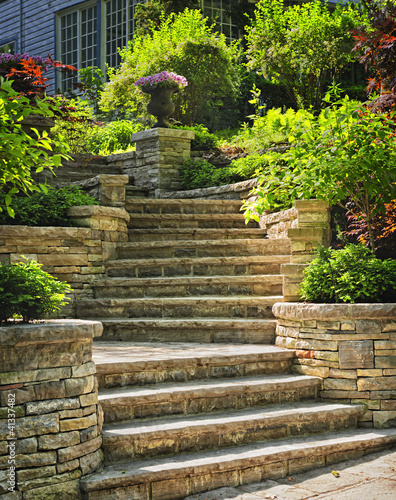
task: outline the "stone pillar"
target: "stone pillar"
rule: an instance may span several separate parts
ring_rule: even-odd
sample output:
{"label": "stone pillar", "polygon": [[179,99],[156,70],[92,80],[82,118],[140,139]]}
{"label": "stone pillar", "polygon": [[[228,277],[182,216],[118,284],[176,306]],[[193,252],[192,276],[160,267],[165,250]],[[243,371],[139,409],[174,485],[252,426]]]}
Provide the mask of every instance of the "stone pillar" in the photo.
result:
{"label": "stone pillar", "polygon": [[100,206],[107,206],[125,208],[126,192],[126,185],[129,181],[128,175],[119,175],[101,174],[84,181],[74,182],[73,184],[83,189],[86,193],[95,198],[99,202]]}
{"label": "stone pillar", "polygon": [[301,300],[299,294],[300,285],[303,278],[303,271],[309,262],[314,259],[318,245],[328,246],[331,240],[330,219],[330,208],[329,203],[321,200],[298,200],[294,202],[297,213],[297,227],[291,227],[287,230],[287,234],[291,241],[291,263],[281,265],[281,272],[284,276],[283,291],[284,301],[297,301]]}
{"label": "stone pillar", "polygon": [[295,350],[296,354],[291,370],[296,373],[317,376],[323,379],[322,398],[327,401],[365,404],[368,410],[360,419],[360,426],[382,428],[395,426],[396,420],[396,304],[317,304],[295,303],[278,303],[273,306],[273,313],[277,319],[276,346]]}
{"label": "stone pillar", "polygon": [[131,142],[136,144],[136,165],[132,172],[128,172],[133,178],[135,186],[143,187],[149,190],[149,196],[154,196],[159,198],[166,192],[177,190],[181,188],[181,184],[179,180],[179,167],[190,157],[191,141],[195,136],[194,131],[163,128],[155,128],[132,134],[131,138]]}
{"label": "stone pillar", "polygon": [[98,469],[102,462],[101,442],[102,413],[98,406],[97,393],[96,367],[92,361],[92,339],[102,334],[102,325],[98,322],[75,320],[54,320],[35,324],[18,324],[0,328],[0,497],[6,499],[35,500],[47,498],[80,500],[80,478]]}

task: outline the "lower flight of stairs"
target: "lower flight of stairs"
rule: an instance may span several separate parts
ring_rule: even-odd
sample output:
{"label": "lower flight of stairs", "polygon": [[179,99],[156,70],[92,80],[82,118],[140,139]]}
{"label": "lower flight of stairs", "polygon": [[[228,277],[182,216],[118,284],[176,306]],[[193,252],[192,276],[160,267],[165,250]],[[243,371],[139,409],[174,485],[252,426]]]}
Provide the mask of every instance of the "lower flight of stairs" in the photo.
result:
{"label": "lower flight of stairs", "polygon": [[95,298],[78,302],[78,318],[99,319],[104,325],[104,336],[94,344],[94,357],[98,373],[100,403],[104,413],[103,440],[104,464],[102,469],[82,480],[82,488],[86,499],[109,499],[174,500],[225,486],[234,486],[285,476],[382,449],[396,442],[396,429],[367,430],[358,428],[358,420],[366,410],[366,406],[322,402],[319,398],[321,378],[290,373],[294,351],[274,347],[275,322],[271,309],[274,302],[282,300],[281,264],[290,260],[289,240],[267,240],[264,231],[251,223],[245,226],[239,202],[219,200],[160,200],[131,198],[126,205],[131,215],[129,242],[118,246],[118,258],[107,265],[107,277],[94,282]]}

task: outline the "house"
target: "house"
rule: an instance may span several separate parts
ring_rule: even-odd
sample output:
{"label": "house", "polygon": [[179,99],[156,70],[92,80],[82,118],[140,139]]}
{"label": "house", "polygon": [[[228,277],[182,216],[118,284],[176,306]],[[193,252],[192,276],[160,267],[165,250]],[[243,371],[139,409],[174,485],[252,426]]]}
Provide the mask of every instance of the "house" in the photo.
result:
{"label": "house", "polygon": [[[79,68],[98,66],[105,72],[106,65],[116,68],[120,63],[118,48],[126,45],[128,40],[132,39],[136,26],[134,16],[136,5],[146,0],[0,0],[0,52],[26,52],[32,55],[45,56],[49,54],[56,59]],[[217,18],[222,32],[231,40],[240,36],[236,22],[226,12],[230,2],[226,0],[198,0],[205,16]],[[71,85],[66,75],[54,75],[51,71],[48,75],[50,93],[58,89],[64,90]],[[247,0],[252,4],[258,0]],[[294,1],[284,3],[296,3]]]}

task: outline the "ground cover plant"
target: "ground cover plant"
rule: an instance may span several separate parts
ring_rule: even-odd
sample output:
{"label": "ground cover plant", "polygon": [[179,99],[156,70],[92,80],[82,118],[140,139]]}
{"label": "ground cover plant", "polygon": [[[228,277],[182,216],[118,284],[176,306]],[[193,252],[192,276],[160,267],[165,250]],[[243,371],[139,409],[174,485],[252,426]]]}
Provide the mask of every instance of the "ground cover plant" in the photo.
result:
{"label": "ground cover plant", "polygon": [[22,318],[25,323],[33,320],[42,319],[60,309],[60,306],[65,305],[68,299],[64,296],[71,291],[70,286],[65,282],[58,281],[52,276],[42,270],[42,265],[36,262],[25,259],[21,262],[8,264],[0,264],[0,325],[4,325],[9,319]]}
{"label": "ground cover plant", "polygon": [[[47,192],[36,192],[28,196],[21,196],[15,197],[14,206],[15,215],[12,217],[5,212],[0,213],[0,224],[7,225],[45,226],[66,227],[74,226],[74,223],[67,214],[71,206],[92,205],[99,204],[96,200],[89,196],[76,186],[69,186],[56,189],[48,186]],[[0,201],[5,196],[0,195]]]}
{"label": "ground cover plant", "polygon": [[349,244],[343,249],[337,250],[321,247],[318,252],[318,256],[312,261],[304,271],[304,277],[301,287],[301,296],[306,302],[323,303],[367,303],[396,302],[396,260],[381,260],[375,257],[368,248],[362,245]]}

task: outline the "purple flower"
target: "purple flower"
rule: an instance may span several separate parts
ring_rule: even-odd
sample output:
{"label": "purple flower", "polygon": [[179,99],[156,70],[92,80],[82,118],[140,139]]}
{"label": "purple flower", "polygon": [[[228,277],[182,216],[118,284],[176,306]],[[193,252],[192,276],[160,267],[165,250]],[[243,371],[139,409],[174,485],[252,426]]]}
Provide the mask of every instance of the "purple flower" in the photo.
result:
{"label": "purple flower", "polygon": [[185,77],[176,74],[172,72],[162,71],[162,72],[146,77],[142,77],[137,80],[134,84],[136,87],[140,87],[142,90],[151,88],[162,87],[175,87],[180,90],[188,85],[188,83]]}

